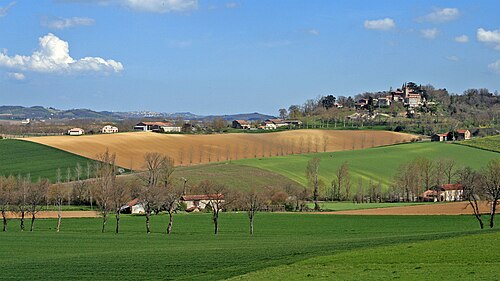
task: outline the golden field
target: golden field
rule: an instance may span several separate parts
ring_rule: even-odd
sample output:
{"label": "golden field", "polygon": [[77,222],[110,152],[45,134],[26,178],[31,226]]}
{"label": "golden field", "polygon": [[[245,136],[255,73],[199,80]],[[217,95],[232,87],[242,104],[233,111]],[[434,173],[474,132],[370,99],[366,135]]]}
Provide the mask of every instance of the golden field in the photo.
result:
{"label": "golden field", "polygon": [[76,136],[59,136],[37,137],[23,139],[56,148],[86,157],[95,159],[98,154],[103,152],[107,149],[112,153],[116,153],[118,165],[131,170],[143,170],[143,156],[149,152],[157,152],[165,154],[173,158],[176,165],[182,166],[247,158],[267,157],[293,154],[350,150],[408,142],[418,138],[414,135],[385,131],[375,131],[365,130],[361,131],[339,130],[294,130],[282,132],[249,134],[243,133],[201,135],[171,134],[163,134],[148,132],[132,132],[113,134],[107,134]]}

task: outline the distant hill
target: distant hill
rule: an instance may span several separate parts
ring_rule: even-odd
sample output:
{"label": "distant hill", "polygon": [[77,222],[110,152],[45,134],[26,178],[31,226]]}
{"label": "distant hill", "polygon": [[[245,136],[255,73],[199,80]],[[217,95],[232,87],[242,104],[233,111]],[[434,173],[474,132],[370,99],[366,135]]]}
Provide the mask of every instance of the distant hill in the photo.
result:
{"label": "distant hill", "polygon": [[29,118],[30,119],[90,119],[113,120],[118,120],[130,118],[161,118],[170,119],[181,118],[187,120],[209,120],[217,118],[221,118],[229,121],[237,119],[241,119],[253,121],[274,118],[274,116],[257,113],[250,113],[227,115],[212,115],[208,116],[198,115],[188,112],[168,113],[164,113],[149,111],[113,112],[107,111],[95,111],[88,109],[78,109],[62,110],[49,107],[48,108],[40,106],[27,107],[19,106],[0,106],[0,119],[20,120]]}

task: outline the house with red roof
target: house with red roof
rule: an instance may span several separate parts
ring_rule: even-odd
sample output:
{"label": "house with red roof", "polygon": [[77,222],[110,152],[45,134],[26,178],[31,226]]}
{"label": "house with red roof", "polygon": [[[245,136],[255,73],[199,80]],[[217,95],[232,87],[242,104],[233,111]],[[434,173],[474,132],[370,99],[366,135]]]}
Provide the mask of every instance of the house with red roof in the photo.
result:
{"label": "house with red roof", "polygon": [[446,201],[450,202],[455,201],[463,201],[463,184],[444,184],[442,185],[425,191],[422,195],[423,201],[435,201],[433,202],[442,201]]}
{"label": "house with red roof", "polygon": [[220,201],[218,202],[224,201],[224,195],[222,194],[207,194],[203,195],[185,195],[181,196],[181,202],[185,203],[186,205],[186,211],[189,212],[198,212],[204,210],[207,206],[208,205],[212,205],[211,202],[216,201]]}

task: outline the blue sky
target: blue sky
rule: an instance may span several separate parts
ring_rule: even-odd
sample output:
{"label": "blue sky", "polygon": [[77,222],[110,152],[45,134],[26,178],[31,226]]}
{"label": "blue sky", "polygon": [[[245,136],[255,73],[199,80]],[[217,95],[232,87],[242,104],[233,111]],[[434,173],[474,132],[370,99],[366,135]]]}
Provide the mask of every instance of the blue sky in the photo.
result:
{"label": "blue sky", "polygon": [[326,94],[351,95],[367,91],[387,90],[408,81],[444,88],[458,94],[469,88],[485,87],[492,91],[500,90],[500,1],[293,1],[126,0],[0,0],[0,105],[39,105],[60,108],[86,108],[117,111],[146,110],[165,112],[189,111],[200,114],[255,112],[276,114],[279,108],[302,103],[307,99]]}

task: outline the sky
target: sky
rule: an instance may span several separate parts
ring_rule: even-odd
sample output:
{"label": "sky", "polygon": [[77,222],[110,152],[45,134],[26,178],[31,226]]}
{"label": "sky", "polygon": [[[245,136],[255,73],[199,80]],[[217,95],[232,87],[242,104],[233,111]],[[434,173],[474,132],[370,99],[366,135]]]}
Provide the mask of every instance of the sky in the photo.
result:
{"label": "sky", "polygon": [[298,0],[237,0],[231,1],[177,0],[0,0],[0,105],[44,106],[64,109],[89,108],[94,110],[125,111],[190,112],[198,114],[223,114],[258,112],[276,115],[279,109],[322,95],[348,96],[369,91],[379,91],[400,87],[404,82],[411,81],[421,84],[431,84],[458,94],[469,88],[487,88],[493,92],[500,89],[500,1],[428,1]]}

